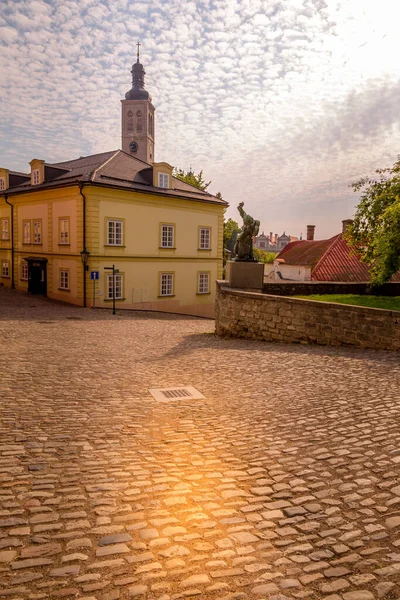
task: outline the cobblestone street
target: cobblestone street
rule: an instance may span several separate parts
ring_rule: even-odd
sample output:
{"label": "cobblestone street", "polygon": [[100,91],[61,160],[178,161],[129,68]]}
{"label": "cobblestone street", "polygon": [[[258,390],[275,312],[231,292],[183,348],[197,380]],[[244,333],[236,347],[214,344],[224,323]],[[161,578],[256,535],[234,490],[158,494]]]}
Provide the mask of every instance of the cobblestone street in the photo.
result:
{"label": "cobblestone street", "polygon": [[[124,313],[113,317],[110,312],[72,307],[0,288],[0,368],[1,390],[0,447],[0,597],[9,599],[168,600],[184,598],[230,600],[264,599],[389,600],[400,599],[400,355],[388,352],[272,344],[216,338],[213,321],[151,313]],[[206,398],[156,403],[148,389],[180,385],[195,386]]]}

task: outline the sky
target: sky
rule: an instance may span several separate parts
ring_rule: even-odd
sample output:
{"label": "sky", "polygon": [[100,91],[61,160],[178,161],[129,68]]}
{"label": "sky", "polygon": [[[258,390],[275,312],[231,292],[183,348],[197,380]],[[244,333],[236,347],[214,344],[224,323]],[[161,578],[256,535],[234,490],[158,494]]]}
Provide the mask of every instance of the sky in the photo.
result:
{"label": "sky", "polygon": [[378,168],[392,166],[400,152],[400,69],[398,32],[400,2],[396,0],[79,0],[2,0],[0,19],[0,167],[27,172],[32,158],[40,158],[52,163],[121,147],[120,101],[131,86],[131,67],[136,58],[136,41],[141,41],[141,60],[146,70],[146,85],[156,108],[156,161],[164,160],[178,168],[203,172],[213,194],[219,191],[230,206],[226,214],[241,223],[236,204],[243,200],[245,211],[261,221],[261,231],[305,236],[307,224],[315,224],[317,239],[333,236],[341,230],[341,220],[352,217],[359,198],[348,185]]}

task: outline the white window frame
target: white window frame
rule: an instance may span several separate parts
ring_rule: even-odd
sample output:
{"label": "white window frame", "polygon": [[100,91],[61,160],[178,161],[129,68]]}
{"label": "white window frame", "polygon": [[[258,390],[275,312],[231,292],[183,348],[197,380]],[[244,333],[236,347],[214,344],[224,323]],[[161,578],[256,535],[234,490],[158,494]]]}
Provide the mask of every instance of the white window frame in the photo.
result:
{"label": "white window frame", "polygon": [[0,177],[0,191],[4,191],[6,189],[5,186],[5,177]]}
{"label": "white window frame", "polygon": [[107,274],[106,279],[106,300],[113,300],[113,276],[115,279],[115,300],[119,300],[123,299],[123,273],[118,273],[114,274],[110,273],[112,274]]}
{"label": "white window frame", "polygon": [[40,183],[40,170],[38,169],[34,169],[32,172],[32,185],[36,185]]}
{"label": "white window frame", "polygon": [[1,240],[9,240],[10,238],[9,225],[9,220],[8,218],[5,218],[1,219]]}
{"label": "white window frame", "polygon": [[28,264],[27,262],[23,260],[21,263],[21,275],[20,279],[23,281],[27,281],[28,279]]}
{"label": "white window frame", "polygon": [[199,239],[199,248],[203,250],[210,250],[211,248],[211,228],[209,227],[202,227],[200,228]]}
{"label": "white window frame", "polygon": [[9,278],[10,276],[10,262],[6,260],[3,260],[2,263],[2,267],[1,276],[4,278]]}
{"label": "white window frame", "polygon": [[26,244],[31,244],[31,221],[29,220],[23,220],[23,243]]}
{"label": "white window frame", "polygon": [[67,218],[60,218],[59,221],[59,245],[69,245],[70,243],[70,221],[69,217],[65,217]]}
{"label": "white window frame", "polygon": [[70,290],[70,275],[69,270],[65,269],[60,269],[59,274],[59,289],[64,290]]}
{"label": "white window frame", "polygon": [[122,220],[114,219],[107,219],[107,245],[118,246],[123,246],[123,227],[124,223]]}
{"label": "white window frame", "polygon": [[33,243],[39,245],[43,244],[42,243],[42,220],[40,219],[34,219],[33,222]]}
{"label": "white window frame", "polygon": [[174,294],[174,273],[160,273],[160,291],[159,289],[160,294],[159,295],[164,297],[173,296]]}
{"label": "white window frame", "polygon": [[171,224],[161,224],[161,237],[160,244],[161,248],[174,248],[175,244],[175,226]]}
{"label": "white window frame", "polygon": [[158,187],[166,189],[169,189],[169,174],[163,173],[158,173]]}
{"label": "white window frame", "polygon": [[200,294],[209,294],[210,292],[210,274],[207,272],[199,272],[198,274],[198,278],[197,293]]}

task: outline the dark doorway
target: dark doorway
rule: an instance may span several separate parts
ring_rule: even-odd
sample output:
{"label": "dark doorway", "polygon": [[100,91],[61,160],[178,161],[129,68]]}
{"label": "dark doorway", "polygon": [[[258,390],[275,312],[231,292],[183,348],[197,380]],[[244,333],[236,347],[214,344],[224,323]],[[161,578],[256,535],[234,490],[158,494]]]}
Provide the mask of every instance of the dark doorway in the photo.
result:
{"label": "dark doorway", "polygon": [[24,259],[28,262],[28,292],[34,294],[47,295],[47,259],[29,257]]}

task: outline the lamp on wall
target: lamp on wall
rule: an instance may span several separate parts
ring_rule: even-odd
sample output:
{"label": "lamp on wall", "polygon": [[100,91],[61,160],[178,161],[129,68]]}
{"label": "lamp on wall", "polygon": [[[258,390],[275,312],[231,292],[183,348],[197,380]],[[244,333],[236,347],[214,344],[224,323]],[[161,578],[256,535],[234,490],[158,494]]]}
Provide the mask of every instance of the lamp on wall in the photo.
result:
{"label": "lamp on wall", "polygon": [[89,269],[89,267],[87,264],[89,258],[90,252],[85,249],[80,252],[81,259],[86,271],[90,270]]}

